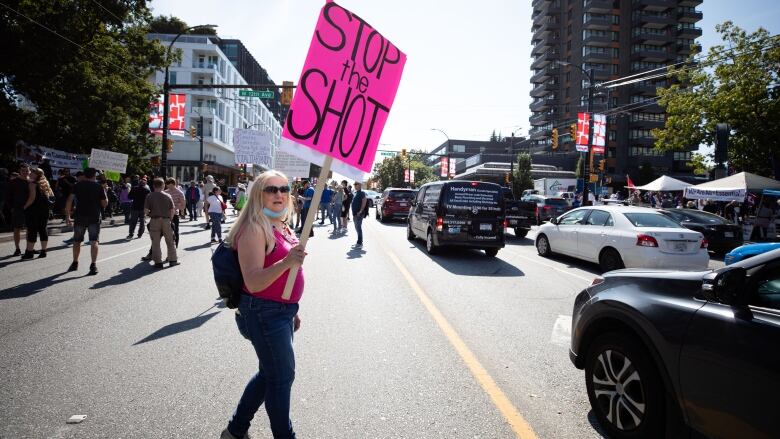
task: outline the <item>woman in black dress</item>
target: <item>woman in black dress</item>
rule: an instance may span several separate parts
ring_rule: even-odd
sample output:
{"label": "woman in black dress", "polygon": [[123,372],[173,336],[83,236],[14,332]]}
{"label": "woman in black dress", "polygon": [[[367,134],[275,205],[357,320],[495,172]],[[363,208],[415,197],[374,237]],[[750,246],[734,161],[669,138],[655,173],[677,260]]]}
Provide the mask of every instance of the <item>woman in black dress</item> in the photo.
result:
{"label": "woman in black dress", "polygon": [[39,258],[45,258],[48,242],[47,226],[50,213],[50,198],[54,196],[53,192],[45,175],[41,169],[32,170],[28,199],[24,206],[25,220],[27,231],[27,245],[25,253],[21,257],[21,259],[32,259],[34,256],[34,247],[39,235],[41,242],[41,250],[39,254]]}
{"label": "woman in black dress", "polygon": [[352,192],[350,188],[347,184],[347,180],[343,180],[342,185],[344,192],[342,206],[341,214],[342,220],[342,229],[345,233],[347,230],[347,223],[349,219],[349,212],[353,196]]}

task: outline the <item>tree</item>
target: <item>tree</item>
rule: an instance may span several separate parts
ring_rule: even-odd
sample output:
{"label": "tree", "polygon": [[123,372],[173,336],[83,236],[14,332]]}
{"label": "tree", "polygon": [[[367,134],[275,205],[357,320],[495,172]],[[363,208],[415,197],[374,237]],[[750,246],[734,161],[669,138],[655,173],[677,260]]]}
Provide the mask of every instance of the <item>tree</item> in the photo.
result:
{"label": "tree", "polygon": [[531,173],[531,156],[527,153],[521,153],[516,156],[517,164],[513,177],[512,190],[515,197],[519,197],[525,189],[533,189],[533,181]]}
{"label": "tree", "polygon": [[[165,50],[158,42],[146,39],[152,14],[143,0],[96,2],[85,0],[66,1],[52,0],[17,0],[7,2],[20,15],[8,8],[0,8],[0,38],[4,43],[4,56],[0,62],[0,85],[5,93],[0,93],[0,121],[13,121],[17,125],[0,124],[0,149],[7,150],[19,139],[72,152],[88,152],[94,147],[127,153],[131,160],[130,167],[141,165],[143,158],[158,148],[160,141],[148,135],[148,106],[160,90],[147,80],[155,71],[164,68]],[[15,103],[20,96],[29,104],[21,108]],[[57,34],[46,30],[36,23],[42,23]]]}
{"label": "tree", "polygon": [[639,169],[639,185],[643,185],[651,182],[657,178],[657,176],[653,167],[652,164],[646,161],[642,163]]}
{"label": "tree", "polygon": [[[187,23],[175,16],[163,16],[161,15],[153,18],[150,23],[150,32],[164,34],[174,34],[184,33],[187,28],[190,27]],[[217,35],[216,30],[217,29],[205,27],[188,30],[185,34],[208,35]]]}
{"label": "tree", "polygon": [[[701,144],[714,145],[715,123],[728,123],[732,129],[728,154],[729,163],[734,169],[772,176],[772,164],[776,169],[780,167],[780,86],[778,79],[780,72],[780,37],[771,35],[762,27],[751,35],[728,21],[715,27],[725,44],[712,47],[704,60],[693,65],[686,65],[670,69],[669,76],[676,81],[669,87],[658,91],[660,99],[659,104],[665,108],[667,117],[663,128],[653,130],[656,148],[665,151],[684,150]],[[779,172],[775,172],[775,178],[780,177]]]}
{"label": "tree", "polygon": [[423,162],[427,154],[419,150],[410,150],[406,158],[401,157],[400,154],[377,163],[375,163],[373,171],[374,176],[373,180],[377,182],[378,186],[382,189],[389,187],[406,187],[410,184],[404,181],[404,171],[408,169],[414,170],[415,176],[414,186],[417,187],[428,182],[438,180],[438,177],[430,167]]}
{"label": "tree", "polygon": [[707,156],[697,153],[693,153],[690,161],[688,165],[693,168],[694,175],[702,175],[707,176],[713,167],[712,163]]}

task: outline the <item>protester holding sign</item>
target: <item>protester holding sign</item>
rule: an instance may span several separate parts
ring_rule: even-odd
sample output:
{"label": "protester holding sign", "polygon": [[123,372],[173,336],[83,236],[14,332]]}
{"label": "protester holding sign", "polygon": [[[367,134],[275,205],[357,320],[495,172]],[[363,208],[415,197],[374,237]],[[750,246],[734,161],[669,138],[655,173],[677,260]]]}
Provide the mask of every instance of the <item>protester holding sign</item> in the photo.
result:
{"label": "protester holding sign", "polygon": [[301,266],[306,255],[295,235],[286,222],[293,209],[287,176],[276,171],[267,171],[259,176],[244,208],[233,226],[227,239],[228,244],[237,251],[244,285],[236,317],[239,332],[251,341],[259,360],[259,370],[248,382],[231,420],[220,437],[225,439],[244,438],[256,412],[264,402],[274,438],[294,438],[295,434],[289,417],[291,389],[295,374],[295,363],[292,343],[294,331],[300,327],[300,320],[297,315],[304,286],[303,270],[297,270],[291,297],[285,301],[282,296],[290,268]]}

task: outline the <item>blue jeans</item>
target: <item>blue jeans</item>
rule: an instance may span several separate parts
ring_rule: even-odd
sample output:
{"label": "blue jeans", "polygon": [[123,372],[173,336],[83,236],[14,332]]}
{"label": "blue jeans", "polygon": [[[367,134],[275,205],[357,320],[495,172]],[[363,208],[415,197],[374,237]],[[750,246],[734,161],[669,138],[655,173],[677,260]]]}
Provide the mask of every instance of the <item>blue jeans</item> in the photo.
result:
{"label": "blue jeans", "polygon": [[187,209],[189,213],[190,221],[197,220],[197,202],[188,202],[187,205]]}
{"label": "blue jeans", "polygon": [[355,228],[357,232],[357,244],[362,244],[363,242],[362,222],[364,218],[363,217],[361,213],[354,213],[353,211],[353,220]]}
{"label": "blue jeans", "polygon": [[330,206],[331,210],[331,216],[333,219],[336,231],[342,227],[341,215],[341,211],[342,207],[340,203],[336,205],[334,202],[334,204]]}
{"label": "blue jeans", "polygon": [[295,375],[295,361],[293,349],[293,318],[297,313],[299,308],[298,304],[286,304],[258,298],[243,294],[238,308],[240,313],[235,318],[240,333],[251,341],[259,360],[259,370],[247,384],[236,409],[228,425],[229,432],[238,438],[243,437],[249,429],[253,417],[264,402],[270,422],[271,430],[274,438],[296,438],[289,415],[291,390]]}
{"label": "blue jeans", "polygon": [[211,239],[214,239],[215,235],[221,240],[221,224],[222,214],[220,213],[209,212],[209,216],[211,220]]}

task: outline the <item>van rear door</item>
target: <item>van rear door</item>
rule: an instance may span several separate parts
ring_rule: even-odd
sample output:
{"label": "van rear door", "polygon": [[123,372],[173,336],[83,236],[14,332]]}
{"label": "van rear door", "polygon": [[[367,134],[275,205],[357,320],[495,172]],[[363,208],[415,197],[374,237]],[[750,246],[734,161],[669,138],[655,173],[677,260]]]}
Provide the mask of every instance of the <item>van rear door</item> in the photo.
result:
{"label": "van rear door", "polygon": [[444,222],[457,222],[462,224],[463,231],[467,231],[470,236],[482,239],[493,237],[498,238],[503,236],[503,196],[501,187],[497,184],[480,182],[451,182],[447,185],[442,201],[444,217]]}

